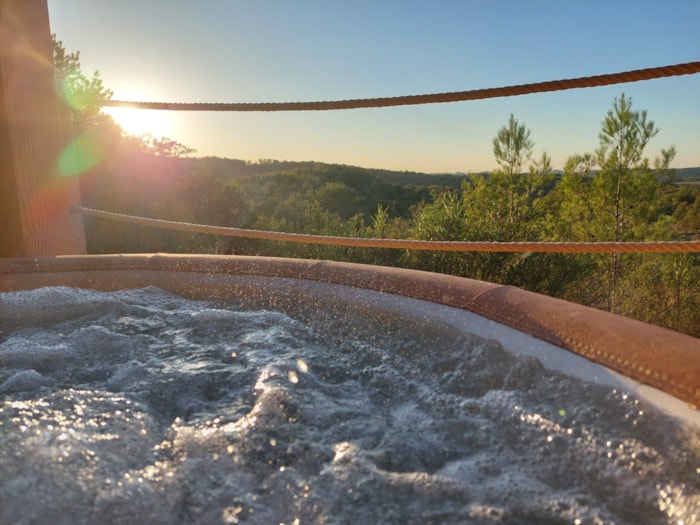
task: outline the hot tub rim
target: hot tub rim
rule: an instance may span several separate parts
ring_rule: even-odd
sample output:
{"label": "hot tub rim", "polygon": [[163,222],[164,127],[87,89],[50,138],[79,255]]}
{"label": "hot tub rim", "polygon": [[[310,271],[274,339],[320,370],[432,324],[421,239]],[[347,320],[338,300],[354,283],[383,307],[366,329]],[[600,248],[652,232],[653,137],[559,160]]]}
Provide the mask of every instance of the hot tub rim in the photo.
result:
{"label": "hot tub rim", "polygon": [[700,406],[700,340],[691,336],[617,315],[520,289],[466,278],[415,270],[332,261],[232,255],[186,255],[157,253],[150,254],[90,255],[0,259],[0,292],[63,284],[101,290],[120,289],[118,274],[125,272],[141,272],[146,281],[158,282],[158,272],[181,272],[207,275],[228,274],[297,279],[348,286],[423,300],[471,312],[569,351],[642,383],[663,391],[696,407]]}

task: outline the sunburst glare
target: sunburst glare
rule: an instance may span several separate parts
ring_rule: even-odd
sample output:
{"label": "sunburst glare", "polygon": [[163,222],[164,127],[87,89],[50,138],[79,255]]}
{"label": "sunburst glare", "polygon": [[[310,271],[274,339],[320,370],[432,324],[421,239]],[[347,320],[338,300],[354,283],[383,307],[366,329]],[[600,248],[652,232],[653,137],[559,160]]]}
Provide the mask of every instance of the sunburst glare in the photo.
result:
{"label": "sunburst glare", "polygon": [[168,111],[150,110],[122,107],[105,107],[102,111],[112,117],[115,121],[126,133],[137,136],[144,135],[151,135],[155,137],[172,136],[173,123]]}

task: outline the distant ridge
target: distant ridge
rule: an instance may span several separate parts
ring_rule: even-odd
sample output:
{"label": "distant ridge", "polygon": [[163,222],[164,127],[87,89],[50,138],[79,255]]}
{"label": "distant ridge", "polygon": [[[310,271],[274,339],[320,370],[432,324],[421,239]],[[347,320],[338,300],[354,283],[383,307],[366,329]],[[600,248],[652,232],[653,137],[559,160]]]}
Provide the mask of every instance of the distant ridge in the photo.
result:
{"label": "distant ridge", "polygon": [[689,168],[680,168],[675,170],[676,175],[679,180],[684,181],[700,181],[700,167],[693,167]]}
{"label": "distant ridge", "polygon": [[[460,188],[462,182],[466,180],[472,175],[488,176],[490,172],[486,171],[475,173],[458,172],[454,173],[431,173],[370,168],[341,164],[312,161],[293,161],[266,159],[262,159],[256,162],[217,157],[181,158],[184,163],[194,166],[206,167],[217,176],[226,177],[241,177],[258,175],[268,175],[283,172],[319,169],[325,167],[340,167],[363,172],[393,184],[428,187],[432,186]],[[700,181],[700,167],[675,168],[676,177],[679,182],[689,182]],[[555,175],[563,175],[563,170],[554,170]]]}

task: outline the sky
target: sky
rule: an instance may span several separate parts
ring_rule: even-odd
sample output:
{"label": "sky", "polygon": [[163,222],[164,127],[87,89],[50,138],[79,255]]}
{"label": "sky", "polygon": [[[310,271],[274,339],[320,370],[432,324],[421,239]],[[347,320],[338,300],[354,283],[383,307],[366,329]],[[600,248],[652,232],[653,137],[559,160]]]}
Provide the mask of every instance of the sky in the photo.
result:
{"label": "sky", "polygon": [[[70,52],[79,51],[83,71],[90,76],[98,69],[114,99],[171,102],[281,102],[367,98],[460,91],[610,73],[700,60],[700,2],[696,0],[257,0],[99,0],[48,0],[51,29]],[[649,159],[673,144],[678,152],[673,167],[700,167],[700,74],[612,86],[477,101],[390,108],[311,112],[239,113],[109,110],[127,130],[167,136],[197,150],[197,156],[216,156],[255,161],[262,159],[329,162],[367,167],[433,173],[476,172],[496,169],[491,140],[512,114],[530,130],[536,158],[545,150],[552,158],[554,167],[559,170],[570,155],[595,151],[603,118],[621,92],[632,98],[634,109],[646,110],[661,132],[647,146]]]}

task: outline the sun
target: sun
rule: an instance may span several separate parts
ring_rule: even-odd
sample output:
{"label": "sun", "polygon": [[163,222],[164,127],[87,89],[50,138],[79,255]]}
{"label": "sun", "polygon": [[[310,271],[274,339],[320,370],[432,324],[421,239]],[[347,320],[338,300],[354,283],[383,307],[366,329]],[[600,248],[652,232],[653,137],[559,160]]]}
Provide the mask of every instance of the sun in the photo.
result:
{"label": "sun", "polygon": [[146,135],[151,135],[156,138],[165,137],[172,135],[173,124],[168,111],[139,109],[122,107],[107,107],[102,110],[112,117],[117,124],[128,134],[137,136]]}

